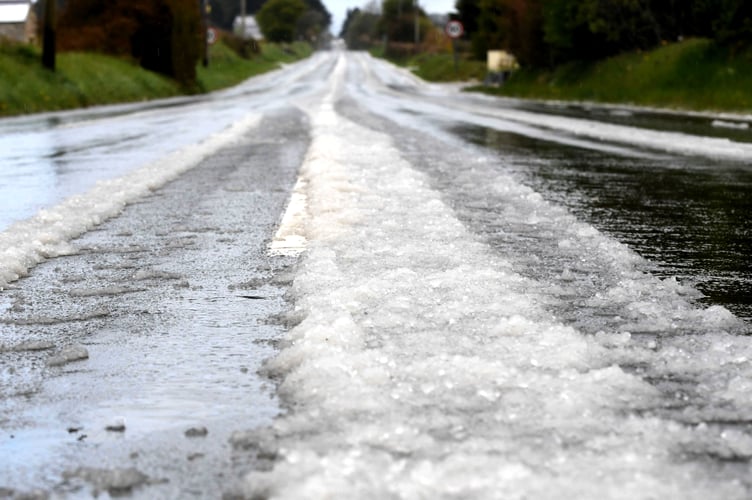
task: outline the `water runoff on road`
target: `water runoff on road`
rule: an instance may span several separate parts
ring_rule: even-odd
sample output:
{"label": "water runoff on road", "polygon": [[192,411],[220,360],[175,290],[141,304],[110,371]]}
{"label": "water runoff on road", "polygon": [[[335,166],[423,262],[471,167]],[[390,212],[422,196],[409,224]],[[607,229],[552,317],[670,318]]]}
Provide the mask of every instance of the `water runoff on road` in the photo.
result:
{"label": "water runoff on road", "polygon": [[281,380],[280,393],[292,411],[278,418],[259,447],[278,456],[273,469],[246,477],[246,494],[288,498],[690,498],[743,499],[752,496],[750,461],[752,454],[752,346],[749,317],[749,163],[752,147],[742,141],[593,120],[589,117],[546,114],[493,100],[448,93],[362,55],[340,58],[328,97],[307,107],[312,123],[312,145],[300,176],[307,187],[307,219],[298,221],[297,231],[309,240],[293,286],[296,325],[266,370]]}

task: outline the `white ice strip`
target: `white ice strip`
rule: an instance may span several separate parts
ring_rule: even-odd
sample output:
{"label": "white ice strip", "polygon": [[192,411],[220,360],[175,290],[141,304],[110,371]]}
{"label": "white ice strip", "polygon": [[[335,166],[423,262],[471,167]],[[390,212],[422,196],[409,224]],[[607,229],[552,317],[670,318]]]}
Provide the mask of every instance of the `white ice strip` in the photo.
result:
{"label": "white ice strip", "polygon": [[749,129],[749,123],[745,122],[732,121],[716,119],[711,122],[711,126],[719,128],[727,128],[734,129],[745,130]]}
{"label": "white ice strip", "polygon": [[[417,93],[414,98],[406,100],[403,93],[391,91],[384,82],[389,80],[389,75],[374,74],[375,69],[370,66],[371,59],[361,56],[356,59],[364,77],[350,79],[347,83],[352,94],[357,96],[360,103],[366,105],[374,112],[388,116],[392,120],[403,125],[421,130],[431,127],[447,141],[457,141],[454,137],[439,128],[438,124],[463,122],[524,136],[570,146],[600,151],[613,154],[629,156],[650,156],[642,152],[638,152],[631,148],[577,137],[543,129],[519,122],[496,118],[459,108],[456,102],[462,98],[454,92],[448,93],[446,88],[422,86],[413,88]],[[391,67],[382,62],[374,66],[387,72]],[[437,96],[442,99],[438,105],[434,101]],[[396,68],[400,73],[405,70]],[[403,113],[408,107],[410,112]],[[364,86],[363,81],[370,85]],[[427,115],[430,119],[424,120]]]}
{"label": "white ice strip", "polygon": [[[449,120],[472,123],[507,130],[508,126],[502,122],[509,122],[534,127],[538,132],[520,128],[516,132],[533,137],[542,136],[546,139],[564,143],[568,140],[573,145],[602,150],[606,147],[602,142],[589,144],[583,141],[578,145],[566,138],[552,138],[548,131],[562,132],[582,138],[640,147],[674,154],[695,155],[713,158],[747,161],[752,160],[752,143],[744,143],[722,138],[699,136],[676,132],[662,131],[526,111],[510,108],[503,99],[498,99],[488,96],[476,95],[464,97],[455,90],[442,90],[437,86],[427,86],[414,83],[410,85],[414,91],[414,97],[406,102],[403,91],[388,89],[394,79],[389,76],[393,72],[382,62],[375,62],[369,54],[358,54],[359,62],[364,71],[367,88],[359,87],[362,93],[374,92],[379,95],[379,108],[383,111],[384,105],[390,94],[399,96],[394,102],[394,109],[403,109],[407,106],[417,115],[441,116]],[[398,79],[405,85],[409,84],[409,79]]]}
{"label": "white ice strip", "polygon": [[661,131],[606,123],[582,119],[564,117],[506,109],[485,109],[484,113],[496,117],[545,128],[563,131],[579,136],[600,140],[632,145],[672,153],[703,156],[713,158],[749,161],[752,157],[752,144],[738,142],[723,138],[707,137],[674,132]]}
{"label": "white ice strip", "polygon": [[[661,401],[657,389],[609,362],[609,348],[630,343],[629,333],[604,332],[593,339],[559,323],[538,304],[537,285],[515,273],[507,261],[473,238],[428,183],[399,153],[388,136],[356,125],[333,112],[332,95],[312,113],[312,144],[301,173],[307,184],[308,246],[293,286],[297,312],[305,319],[289,333],[281,353],[267,367],[284,378],[279,390],[292,409],[267,432],[279,438],[278,460],[270,472],[252,472],[245,480],[246,495],[274,498],[429,498],[580,499],[623,498],[742,499],[748,493],[738,481],[716,481],[702,463],[673,461],[672,453],[683,444],[712,439],[739,452],[752,451],[750,440],[715,436],[706,428],[696,429],[653,417],[638,417],[628,409],[648,407]],[[707,362],[727,357],[741,342],[728,341]],[[750,391],[741,377],[727,388],[737,399]],[[586,239],[596,232],[577,226]],[[687,354],[677,347],[673,363]],[[343,71],[341,64],[333,76],[335,83]]]}
{"label": "white ice strip", "polygon": [[283,217],[272,241],[269,246],[269,251],[271,255],[282,255],[297,256],[305,250],[306,244],[305,231],[306,209],[307,200],[306,193],[306,182],[300,177],[294,187],[289,201]]}
{"label": "white ice strip", "polygon": [[30,268],[48,258],[75,252],[69,241],[108,219],[119,214],[125,206],[172,180],[196,165],[203,159],[240,138],[260,122],[261,115],[251,114],[222,131],[211,136],[203,142],[186,147],[158,160],[140,167],[121,177],[99,182],[86,193],[74,196],[51,208],[40,211],[36,216],[14,224],[0,234],[0,289],[27,274]]}

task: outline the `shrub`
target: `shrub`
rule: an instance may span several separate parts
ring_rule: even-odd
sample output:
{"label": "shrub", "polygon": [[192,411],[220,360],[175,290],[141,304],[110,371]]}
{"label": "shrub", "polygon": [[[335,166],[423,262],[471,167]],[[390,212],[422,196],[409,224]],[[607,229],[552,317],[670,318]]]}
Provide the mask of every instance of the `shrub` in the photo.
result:
{"label": "shrub", "polygon": [[231,49],[239,56],[245,59],[250,59],[254,56],[259,54],[261,49],[257,41],[251,38],[246,39],[228,32],[223,32],[221,35],[221,42]]}
{"label": "shrub", "polygon": [[93,51],[136,58],[142,67],[173,77],[183,84],[192,84],[195,80],[195,64],[200,59],[203,42],[199,4],[194,0],[113,0],[106,2],[95,0],[69,0],[59,22],[58,46],[61,51]]}

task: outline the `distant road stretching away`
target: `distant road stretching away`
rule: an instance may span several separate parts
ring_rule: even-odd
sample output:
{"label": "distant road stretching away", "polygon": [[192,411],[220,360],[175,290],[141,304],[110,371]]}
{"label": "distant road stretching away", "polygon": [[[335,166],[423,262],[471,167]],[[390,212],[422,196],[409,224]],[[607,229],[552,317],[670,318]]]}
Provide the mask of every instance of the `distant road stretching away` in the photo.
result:
{"label": "distant road stretching away", "polygon": [[0,120],[0,457],[0,492],[74,498],[127,491],[137,498],[263,498],[744,499],[751,498],[752,412],[752,254],[752,136],[743,117],[669,113],[635,108],[509,100],[461,92],[456,85],[433,85],[370,55],[332,50],[209,96]]}

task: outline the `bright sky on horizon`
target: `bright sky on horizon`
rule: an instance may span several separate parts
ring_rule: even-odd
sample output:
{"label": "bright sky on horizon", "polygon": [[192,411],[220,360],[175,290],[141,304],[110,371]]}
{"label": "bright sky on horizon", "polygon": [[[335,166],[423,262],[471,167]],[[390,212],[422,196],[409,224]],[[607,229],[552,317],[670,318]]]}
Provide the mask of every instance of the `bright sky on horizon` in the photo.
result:
{"label": "bright sky on horizon", "polygon": [[[332,25],[330,30],[335,36],[339,34],[341,26],[345,19],[347,10],[357,8],[361,8],[368,4],[370,0],[322,0],[327,9],[332,15]],[[420,5],[427,13],[446,13],[454,11],[455,0],[419,0]],[[411,0],[402,0],[406,2]],[[380,3],[380,0],[376,1]]]}

